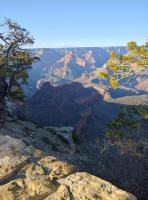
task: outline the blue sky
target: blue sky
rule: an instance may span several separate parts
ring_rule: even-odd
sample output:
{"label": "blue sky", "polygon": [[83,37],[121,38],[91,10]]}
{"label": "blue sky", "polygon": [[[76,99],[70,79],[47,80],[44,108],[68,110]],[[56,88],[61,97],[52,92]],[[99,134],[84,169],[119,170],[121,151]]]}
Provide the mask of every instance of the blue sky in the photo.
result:
{"label": "blue sky", "polygon": [[0,23],[2,23],[5,17],[10,18],[16,21],[23,26],[28,29],[35,38],[35,42],[34,47],[61,47],[84,46],[113,46],[126,45],[127,42],[131,40],[135,40],[141,45],[148,37],[148,0],[0,0]]}

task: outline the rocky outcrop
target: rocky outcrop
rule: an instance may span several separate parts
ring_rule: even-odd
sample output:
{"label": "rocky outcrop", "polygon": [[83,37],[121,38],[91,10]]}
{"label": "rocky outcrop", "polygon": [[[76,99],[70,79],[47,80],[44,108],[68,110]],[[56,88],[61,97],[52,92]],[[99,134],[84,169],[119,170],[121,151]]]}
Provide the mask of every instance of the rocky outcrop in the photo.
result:
{"label": "rocky outcrop", "polygon": [[21,141],[17,139],[15,139],[9,136],[6,136],[0,135],[0,183],[1,183],[13,176],[19,168],[23,167],[28,161],[30,156],[27,153],[26,145]]}
{"label": "rocky outcrop", "polygon": [[85,60],[84,60],[79,57],[77,57],[76,60],[76,64],[81,65],[79,66],[85,67],[86,65]]}
{"label": "rocky outcrop", "polygon": [[72,81],[80,77],[85,72],[89,73],[94,70],[97,68],[95,67],[100,67],[105,63],[106,63],[109,57],[109,53],[110,51],[114,51],[118,53],[120,55],[125,53],[126,51],[125,47],[119,47],[95,48],[97,47],[93,48],[89,47],[91,48],[65,48],[51,49],[53,48],[47,49],[49,48],[43,49],[32,49],[31,51],[33,55],[39,57],[40,59],[39,63],[34,64],[31,70],[29,70],[29,84],[24,87],[25,92],[27,96],[32,96],[35,92],[37,90],[36,85],[37,81],[39,86],[40,80],[45,81],[49,81],[53,85],[60,85],[64,83],[66,82],[64,81]]}
{"label": "rocky outcrop", "polygon": [[140,78],[137,80],[138,84],[137,83],[136,87],[138,90],[143,90],[148,92],[148,78],[144,79],[140,79]]}
{"label": "rocky outcrop", "polygon": [[[62,155],[59,160],[55,157],[46,155],[43,152],[25,144],[25,143],[18,139],[5,135],[0,135],[0,200],[94,200],[92,199],[101,200],[136,200],[136,197],[130,194],[119,189],[108,182],[86,173],[81,172],[75,174],[75,168],[69,163],[62,161]],[[34,126],[31,127],[34,129]]]}
{"label": "rocky outcrop", "polygon": [[59,180],[60,184],[64,184],[65,185],[69,188],[73,195],[74,199],[85,200],[101,200],[99,199],[106,200],[134,200],[136,199],[134,196],[127,193],[114,186],[110,183],[99,178],[91,175],[87,173],[82,172],[80,173],[76,173],[69,176],[63,179]]}
{"label": "rocky outcrop", "polygon": [[53,130],[55,134],[62,142],[63,140],[63,143],[67,144],[68,147],[69,145],[69,153],[75,153],[76,151],[75,144],[73,140],[73,138],[74,128],[69,126],[65,127],[46,127],[44,128],[50,132],[50,131],[52,132]]}
{"label": "rocky outcrop", "polygon": [[[43,128],[34,123],[26,121],[18,120],[14,119],[14,120],[8,118],[3,130],[2,133],[13,137],[20,138],[26,144],[30,146],[34,146],[35,148],[43,150],[44,152],[48,152],[48,153],[56,150],[58,152],[68,153],[72,154],[76,151],[75,146],[75,144],[72,138],[73,133],[74,129],[71,127],[49,127]],[[0,143],[1,145],[1,140]]]}
{"label": "rocky outcrop", "polygon": [[89,62],[90,64],[90,66],[95,66],[96,62],[95,58],[93,56],[93,52],[94,51],[90,50],[85,54],[85,61]]}

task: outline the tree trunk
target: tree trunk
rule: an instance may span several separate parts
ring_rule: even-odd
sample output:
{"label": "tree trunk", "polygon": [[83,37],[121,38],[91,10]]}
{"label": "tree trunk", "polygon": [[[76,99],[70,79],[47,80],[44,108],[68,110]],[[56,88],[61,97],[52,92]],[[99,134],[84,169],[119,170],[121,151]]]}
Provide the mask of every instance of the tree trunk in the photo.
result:
{"label": "tree trunk", "polygon": [[5,122],[5,100],[4,99],[0,97],[0,127],[2,128]]}
{"label": "tree trunk", "polygon": [[1,76],[0,78],[0,127],[2,128],[5,122],[5,109],[6,107],[5,100],[7,88],[6,84],[3,82],[3,78]]}

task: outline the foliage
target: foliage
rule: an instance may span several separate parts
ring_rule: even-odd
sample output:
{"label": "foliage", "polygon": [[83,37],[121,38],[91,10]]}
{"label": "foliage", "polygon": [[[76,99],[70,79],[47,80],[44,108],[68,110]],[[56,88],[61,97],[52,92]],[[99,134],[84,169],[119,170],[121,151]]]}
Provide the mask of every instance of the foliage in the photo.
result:
{"label": "foliage", "polygon": [[80,143],[77,133],[76,135],[76,130],[73,130],[72,135],[72,139],[75,144],[79,144]]}
{"label": "foliage", "polygon": [[148,74],[148,41],[145,45],[139,46],[138,46],[136,42],[132,41],[127,44],[128,53],[123,55],[119,58],[115,52],[111,52],[110,54],[110,58],[107,63],[106,68],[107,72],[104,72],[106,73],[100,71],[100,77],[105,80],[115,89],[119,86],[120,82],[120,80],[124,80],[122,82],[126,83],[126,80],[130,81],[129,80],[132,78],[138,75]]}
{"label": "foliage", "polygon": [[101,71],[100,76],[103,80],[106,80],[108,78],[108,74],[104,72],[102,72]]}
{"label": "foliage", "polygon": [[5,103],[6,98],[11,97],[12,99],[23,100],[24,96],[22,85],[27,83],[28,73],[28,69],[30,69],[32,64],[33,63],[37,61],[37,57],[32,57],[27,49],[25,49],[27,45],[31,45],[35,42],[33,38],[26,29],[23,28],[15,22],[9,19],[6,19],[4,25],[3,23],[0,27],[1,32],[0,35],[0,118],[4,109]]}
{"label": "foliage", "polygon": [[[145,151],[148,147],[148,136],[146,132],[148,128],[148,105],[142,105],[140,106],[128,106],[122,107],[121,111],[116,118],[112,122],[108,124],[106,132],[106,138],[104,143],[104,147],[102,149],[106,150],[111,147],[114,146],[118,147],[123,153],[142,156],[146,156]],[[108,81],[111,86],[115,89],[119,87],[120,79],[124,84],[128,78],[128,82],[130,82],[130,79],[138,75],[143,75],[148,74],[148,43],[139,47],[136,42],[132,41],[128,43],[128,53],[123,55],[119,59],[115,52],[110,52],[110,58],[107,63],[105,75],[102,77],[101,71],[100,77]]]}
{"label": "foliage", "polygon": [[148,136],[146,130],[147,132],[148,126],[148,106],[123,106],[121,110],[115,119],[115,120],[108,124],[106,132],[106,139],[112,143],[116,144],[116,145],[122,149],[123,153],[133,154],[136,155],[141,155],[139,156],[145,155],[145,150],[148,146]]}

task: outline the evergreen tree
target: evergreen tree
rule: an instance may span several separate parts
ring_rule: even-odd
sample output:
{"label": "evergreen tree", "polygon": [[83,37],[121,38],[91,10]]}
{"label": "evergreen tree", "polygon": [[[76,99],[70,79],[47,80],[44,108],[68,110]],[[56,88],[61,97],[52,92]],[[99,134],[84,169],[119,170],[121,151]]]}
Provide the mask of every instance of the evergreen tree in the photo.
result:
{"label": "evergreen tree", "polygon": [[99,74],[100,77],[105,80],[115,89],[120,85],[121,80],[122,80],[122,84],[125,83],[130,82],[131,79],[138,75],[143,75],[148,74],[148,43],[144,44],[146,45],[138,46],[136,42],[132,41],[127,44],[128,53],[123,55],[119,58],[115,52],[111,52],[110,54],[110,58],[107,63],[106,68],[106,72],[100,72],[100,71],[96,74]]}
{"label": "evergreen tree", "polygon": [[[148,137],[147,133],[148,125],[148,105],[132,106],[124,106],[121,111],[118,115],[115,120],[108,124],[106,132],[106,139],[107,147],[113,144],[120,148],[122,153],[138,155],[145,155],[145,151],[148,147]],[[118,88],[120,84],[120,80],[122,80],[122,84],[126,83],[130,83],[132,78],[140,75],[148,75],[148,43],[142,46],[138,46],[136,42],[132,41],[128,43],[128,53],[118,58],[115,52],[110,52],[110,58],[107,63],[107,72],[100,72],[100,77],[108,82],[114,89]]]}
{"label": "evergreen tree", "polygon": [[9,19],[6,19],[4,25],[3,23],[0,27],[0,80],[0,124],[4,124],[4,116],[6,104],[6,99],[10,97],[13,99],[22,100],[23,100],[24,97],[23,88],[22,89],[23,84],[27,83],[28,73],[28,69],[31,68],[32,63],[36,62],[37,58],[36,57],[32,57],[29,51],[25,49],[27,45],[31,45],[34,43],[34,39],[29,33],[26,29],[23,28],[15,22]]}

